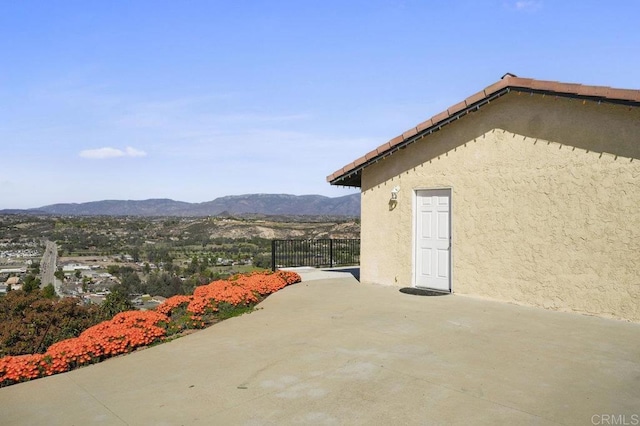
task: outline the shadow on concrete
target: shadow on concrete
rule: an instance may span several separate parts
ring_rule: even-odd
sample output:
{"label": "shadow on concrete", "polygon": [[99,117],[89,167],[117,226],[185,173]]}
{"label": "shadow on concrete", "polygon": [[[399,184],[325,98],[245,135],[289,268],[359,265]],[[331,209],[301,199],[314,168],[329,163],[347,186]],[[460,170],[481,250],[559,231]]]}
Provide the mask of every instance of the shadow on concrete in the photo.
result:
{"label": "shadow on concrete", "polygon": [[353,275],[356,280],[360,281],[360,268],[359,266],[355,266],[353,267],[344,267],[338,268],[322,269],[323,271],[334,272],[347,272]]}
{"label": "shadow on concrete", "polygon": [[452,294],[448,292],[443,292],[426,289],[419,288],[413,287],[405,287],[398,290],[402,293],[413,295],[424,296],[442,296]]}

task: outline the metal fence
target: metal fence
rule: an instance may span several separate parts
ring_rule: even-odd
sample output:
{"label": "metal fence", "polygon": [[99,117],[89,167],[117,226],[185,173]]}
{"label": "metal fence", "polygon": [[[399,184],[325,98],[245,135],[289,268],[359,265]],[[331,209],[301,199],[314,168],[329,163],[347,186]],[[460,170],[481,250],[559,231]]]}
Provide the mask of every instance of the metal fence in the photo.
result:
{"label": "metal fence", "polygon": [[317,239],[315,240],[272,240],[272,268],[275,272],[276,268],[285,267],[308,266],[319,267],[329,267],[359,265],[360,259],[360,239]]}

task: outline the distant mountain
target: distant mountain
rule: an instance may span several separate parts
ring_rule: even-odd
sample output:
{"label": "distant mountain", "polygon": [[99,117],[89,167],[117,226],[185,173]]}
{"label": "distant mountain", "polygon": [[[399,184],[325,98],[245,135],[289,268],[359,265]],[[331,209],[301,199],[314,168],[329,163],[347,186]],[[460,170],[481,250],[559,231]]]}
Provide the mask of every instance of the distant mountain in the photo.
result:
{"label": "distant mountain", "polygon": [[190,216],[186,213],[192,204],[168,199],[150,199],[148,200],[107,200],[83,203],[69,203],[55,204],[41,207],[36,210],[55,215],[86,216],[104,215],[111,216]]}
{"label": "distant mountain", "polygon": [[220,197],[211,201],[200,203],[189,203],[167,199],[131,200],[107,200],[83,203],[55,204],[28,210],[2,210],[0,213],[27,213],[78,216],[94,216],[98,215],[119,216],[211,216],[223,213],[234,214],[295,215],[360,216],[360,194],[355,194],[334,198],[317,195],[305,195],[299,196],[283,194],[249,194],[244,195]]}
{"label": "distant mountain", "polygon": [[241,214],[254,213],[272,215],[333,215],[360,216],[360,194],[355,194],[334,198],[317,195],[305,195],[299,196],[283,194],[248,194],[250,195],[228,196],[222,197],[215,200],[194,205],[194,211],[196,216],[218,214],[224,211],[235,214]]}

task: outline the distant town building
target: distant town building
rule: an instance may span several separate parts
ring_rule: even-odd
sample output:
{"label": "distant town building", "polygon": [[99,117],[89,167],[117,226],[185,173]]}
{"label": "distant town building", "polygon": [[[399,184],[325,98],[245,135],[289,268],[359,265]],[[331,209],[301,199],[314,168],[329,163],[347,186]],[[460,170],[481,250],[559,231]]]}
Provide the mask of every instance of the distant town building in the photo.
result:
{"label": "distant town building", "polygon": [[20,280],[19,278],[14,276],[15,277],[9,277],[6,282],[5,284],[8,286],[12,286],[12,289],[17,289],[14,287],[20,284]]}
{"label": "distant town building", "polygon": [[23,274],[27,272],[26,268],[7,268],[3,269],[0,269],[0,274],[8,274],[12,273]]}

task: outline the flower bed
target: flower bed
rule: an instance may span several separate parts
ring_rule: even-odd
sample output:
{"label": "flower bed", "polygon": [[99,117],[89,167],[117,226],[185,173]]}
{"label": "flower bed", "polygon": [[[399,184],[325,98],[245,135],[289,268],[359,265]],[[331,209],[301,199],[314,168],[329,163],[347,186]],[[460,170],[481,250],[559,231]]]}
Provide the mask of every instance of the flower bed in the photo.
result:
{"label": "flower bed", "polygon": [[87,329],[79,337],[61,341],[50,346],[44,354],[0,357],[0,387],[37,378],[68,371],[79,366],[94,363],[113,356],[130,352],[138,347],[145,346],[162,340],[168,335],[187,328],[201,328],[214,321],[219,310],[231,307],[245,310],[251,307],[268,295],[277,291],[286,286],[300,281],[299,275],[293,272],[280,271],[273,273],[255,273],[235,276],[227,280],[216,281],[196,288],[193,294],[188,296],[182,295],[169,298],[154,311],[129,311],[118,314],[108,321],[103,322]]}

